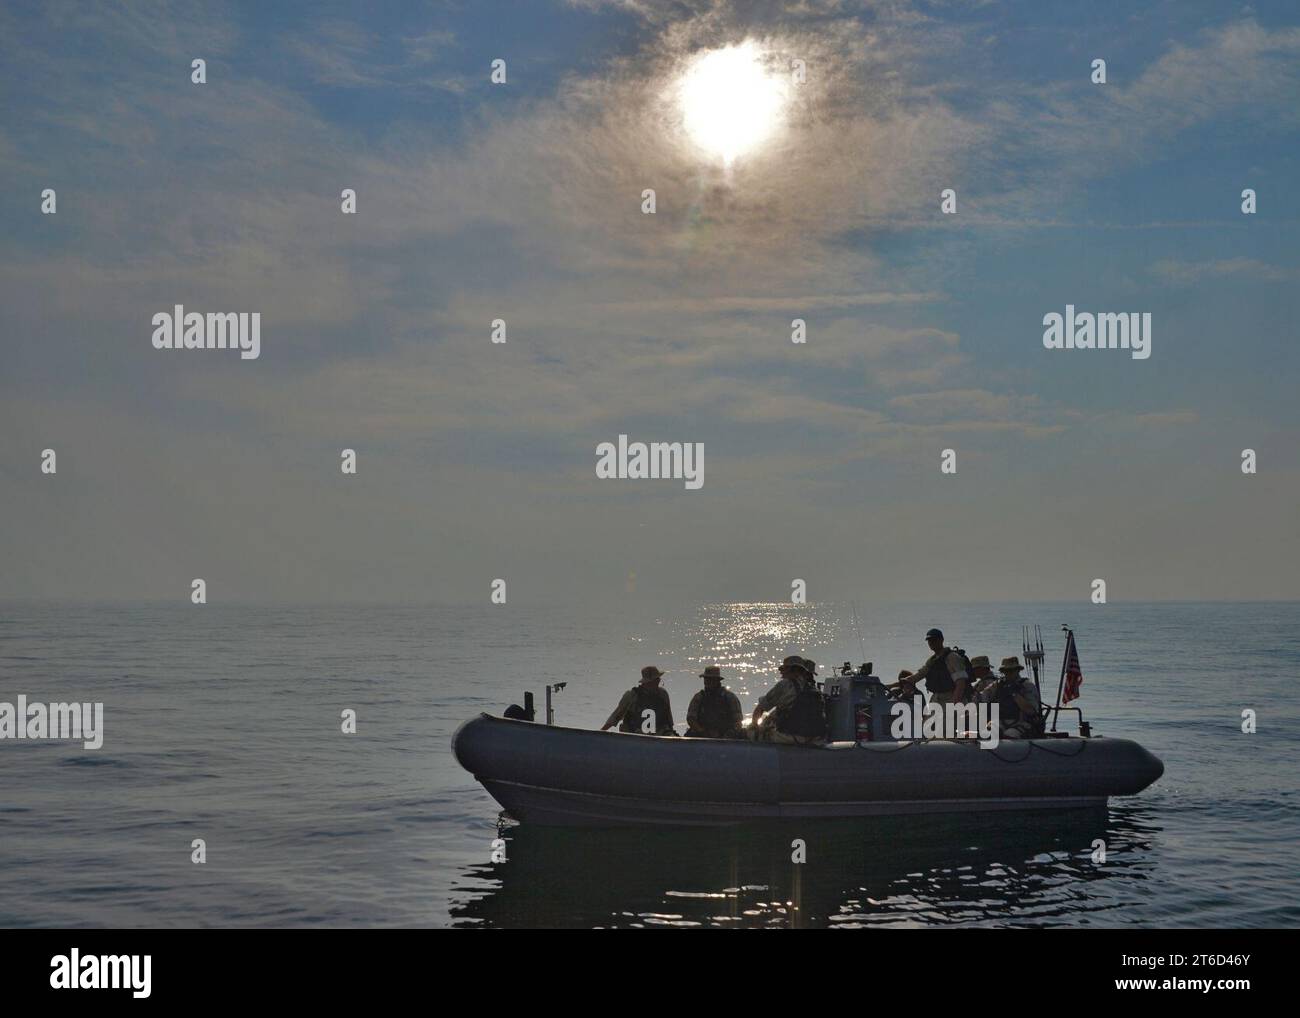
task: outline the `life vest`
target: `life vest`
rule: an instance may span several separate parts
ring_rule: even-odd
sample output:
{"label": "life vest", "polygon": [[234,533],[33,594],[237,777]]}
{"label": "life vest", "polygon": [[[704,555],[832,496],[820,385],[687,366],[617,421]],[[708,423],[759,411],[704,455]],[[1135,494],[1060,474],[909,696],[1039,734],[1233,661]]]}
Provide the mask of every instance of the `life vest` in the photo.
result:
{"label": "life vest", "polygon": [[666,693],[662,689],[649,687],[639,684],[632,689],[635,698],[632,707],[628,710],[619,726],[619,731],[631,733],[643,733],[642,724],[645,709],[654,711],[654,722],[656,730],[662,729],[665,724]]}
{"label": "life vest", "polygon": [[727,690],[722,686],[715,691],[706,688],[702,691],[696,719],[698,730],[708,733],[717,732],[727,732],[735,728],[735,719],[730,704]]}
{"label": "life vest", "polygon": [[1023,675],[1019,681],[1012,681],[1005,678],[999,680],[997,692],[997,701],[999,709],[999,727],[1006,728],[1025,721],[1030,721],[1035,729],[1041,725],[1041,717],[1027,715],[1015,700],[1014,693],[1020,689],[1025,682],[1032,681]]}
{"label": "life vest", "polygon": [[778,713],[775,724],[778,731],[788,735],[806,738],[825,738],[828,725],[824,697],[816,687],[815,682],[810,680],[806,684],[800,683],[799,691],[794,701],[786,708]]}
{"label": "life vest", "polygon": [[927,669],[925,679],[927,687],[930,692],[943,694],[951,692],[956,687],[946,660],[951,652],[950,648],[944,647],[935,657],[934,664]]}
{"label": "life vest", "polygon": [[967,676],[967,690],[969,694],[972,668],[969,658],[961,648],[952,648],[946,647],[941,651],[934,667],[927,671],[926,678],[927,687],[930,692],[944,694],[954,691],[956,683],[948,664],[948,657],[952,654],[956,654],[961,662]]}

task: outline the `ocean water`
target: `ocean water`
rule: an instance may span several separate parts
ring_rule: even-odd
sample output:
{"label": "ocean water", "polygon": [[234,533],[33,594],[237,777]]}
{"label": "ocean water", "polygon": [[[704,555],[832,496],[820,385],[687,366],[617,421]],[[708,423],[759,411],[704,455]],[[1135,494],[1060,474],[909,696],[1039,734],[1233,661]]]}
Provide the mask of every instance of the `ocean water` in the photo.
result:
{"label": "ocean water", "polygon": [[[1028,925],[1049,926],[1295,927],[1300,924],[1300,604],[862,605],[858,628],[847,604],[737,604],[653,610],[630,601],[598,609],[501,606],[465,608],[0,605],[0,701],[103,701],[105,741],[98,751],[63,742],[0,741],[0,926],[457,926],[519,927]],[[1063,643],[1059,623],[1074,625],[1085,679],[1081,704],[1097,733],[1137,739],[1164,761],[1167,773],[1151,789],[1101,810],[767,825],[724,831],[575,831],[514,825],[449,753],[456,725],[482,711],[496,711],[551,682],[569,683],[556,697],[558,721],[597,727],[646,662],[664,667],[679,724],[703,664],[720,663],[746,708],[775,680],[774,661],[796,649],[826,666],[865,655],[886,678],[923,661],[925,628],[937,624],[971,654],[1018,654],[1022,622],[1042,623],[1048,650],[1047,696],[1054,697]],[[357,711],[357,734],[342,735],[340,712]],[[789,860],[795,836],[809,845],[806,864]],[[1240,731],[1245,708],[1258,712],[1258,732]],[[506,839],[506,862],[491,862],[491,842]],[[1107,843],[1105,864],[1090,861],[1095,838]],[[206,863],[190,861],[195,838],[206,843]]]}

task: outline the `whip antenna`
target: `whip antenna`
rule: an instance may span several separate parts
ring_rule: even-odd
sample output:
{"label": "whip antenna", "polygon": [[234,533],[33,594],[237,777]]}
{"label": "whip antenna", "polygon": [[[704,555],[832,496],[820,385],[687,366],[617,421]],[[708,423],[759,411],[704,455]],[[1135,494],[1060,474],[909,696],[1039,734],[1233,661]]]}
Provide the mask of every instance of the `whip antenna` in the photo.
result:
{"label": "whip antenna", "polygon": [[859,621],[856,600],[852,602],[853,619],[855,630],[859,640],[861,653],[861,660],[865,662],[865,646]]}

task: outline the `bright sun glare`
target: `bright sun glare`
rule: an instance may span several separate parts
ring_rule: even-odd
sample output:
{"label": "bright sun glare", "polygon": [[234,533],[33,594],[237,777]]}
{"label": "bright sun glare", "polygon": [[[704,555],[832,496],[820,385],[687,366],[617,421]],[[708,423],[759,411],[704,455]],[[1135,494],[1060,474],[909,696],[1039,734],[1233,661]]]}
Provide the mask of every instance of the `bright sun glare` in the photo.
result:
{"label": "bright sun glare", "polygon": [[706,52],[696,57],[684,73],[679,84],[679,95],[686,133],[697,146],[729,166],[736,158],[751,152],[771,136],[781,124],[787,97],[785,80],[770,73],[763,64],[758,46],[752,42],[744,43]]}

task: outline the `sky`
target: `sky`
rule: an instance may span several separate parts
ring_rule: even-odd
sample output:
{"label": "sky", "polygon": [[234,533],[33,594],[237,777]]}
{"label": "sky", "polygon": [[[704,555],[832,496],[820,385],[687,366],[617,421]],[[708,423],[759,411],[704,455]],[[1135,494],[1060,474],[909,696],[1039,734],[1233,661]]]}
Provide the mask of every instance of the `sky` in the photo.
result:
{"label": "sky", "polygon": [[[509,604],[788,600],[798,578],[812,600],[1088,600],[1099,577],[1111,601],[1299,598],[1300,415],[1296,403],[1300,223],[1291,194],[1300,178],[1300,14],[1292,3],[581,2],[564,3],[314,4],[5,4],[0,20],[0,597],[129,601],[185,598],[203,577],[210,602],[487,603],[493,579],[506,579]],[[726,163],[687,132],[678,83],[710,51],[745,44],[783,85],[781,120],[764,143]],[[261,313],[261,356],[153,348],[151,318],[173,308]],[[619,438],[704,444],[704,482],[597,478],[596,447]],[[1152,314],[1152,352],[1044,349],[1044,315],[1078,310]],[[340,471],[341,449],[357,450],[357,474]],[[357,192],[357,214],[340,212],[342,189]],[[492,320],[507,321],[507,342],[491,343]],[[1243,189],[1257,192],[1257,213],[1242,214]],[[807,342],[791,343],[793,319],[807,322]],[[41,472],[43,449],[56,450],[57,472]],[[57,192],[56,214],[41,213],[44,189]],[[206,60],[206,83],[191,82],[193,59]],[[1242,450],[1255,450],[1257,473],[1242,473]]]}

